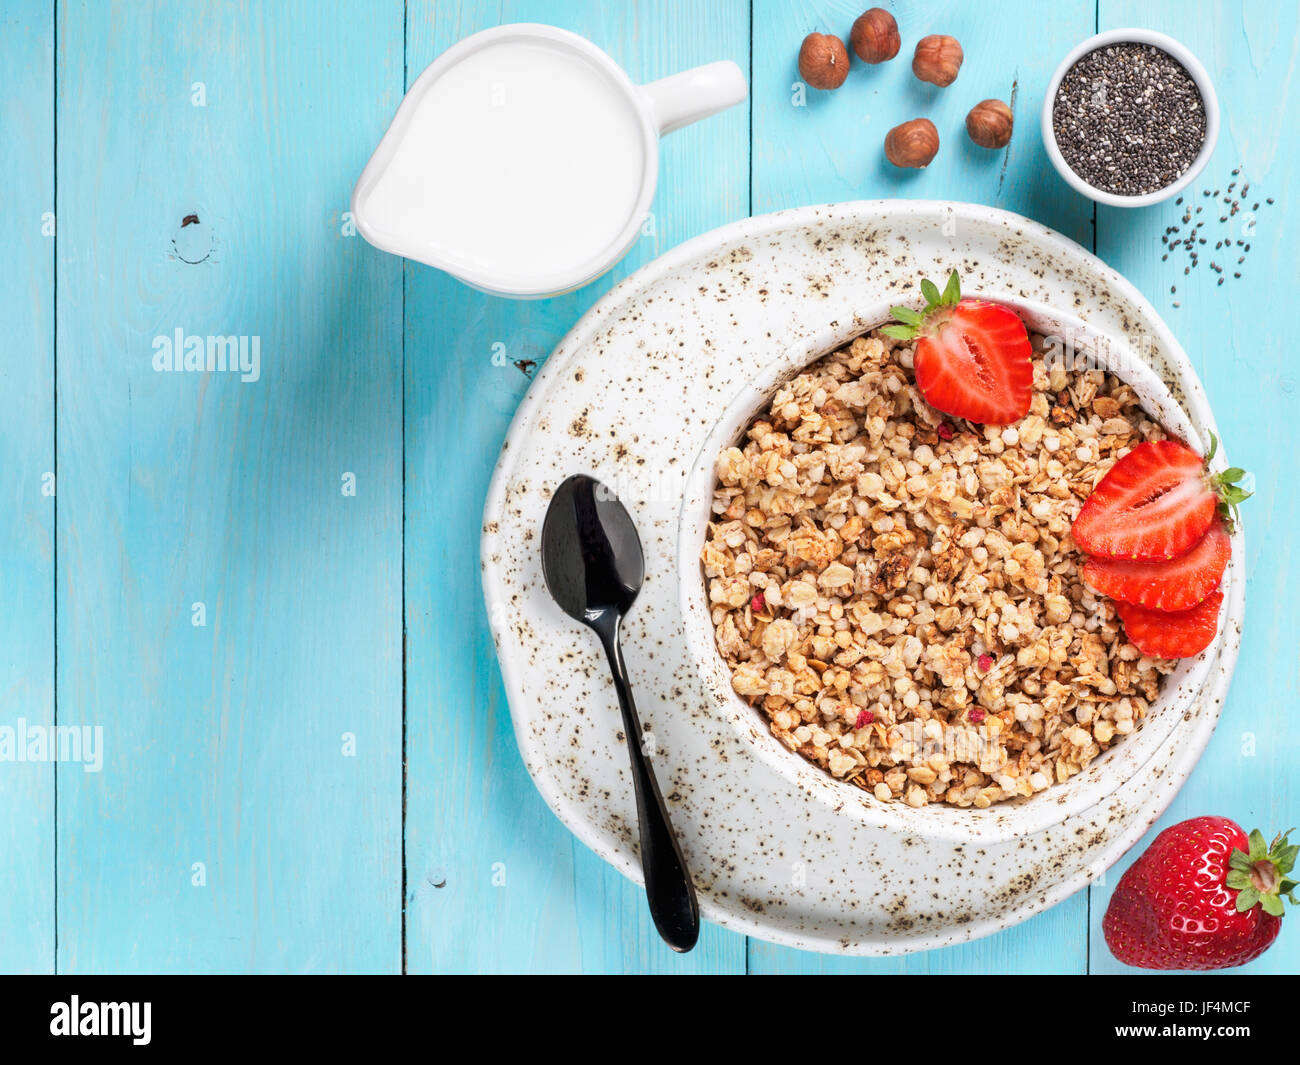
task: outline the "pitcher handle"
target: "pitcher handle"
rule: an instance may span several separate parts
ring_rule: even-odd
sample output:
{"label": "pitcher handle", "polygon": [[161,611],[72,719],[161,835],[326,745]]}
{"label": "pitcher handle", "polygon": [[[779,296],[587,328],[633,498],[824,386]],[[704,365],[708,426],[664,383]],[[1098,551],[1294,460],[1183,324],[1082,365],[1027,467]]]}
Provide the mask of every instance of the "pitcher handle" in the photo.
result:
{"label": "pitcher handle", "polygon": [[690,69],[646,84],[640,87],[652,110],[660,135],[666,134],[738,104],[747,97],[747,82],[739,66],[734,61],[719,61]]}

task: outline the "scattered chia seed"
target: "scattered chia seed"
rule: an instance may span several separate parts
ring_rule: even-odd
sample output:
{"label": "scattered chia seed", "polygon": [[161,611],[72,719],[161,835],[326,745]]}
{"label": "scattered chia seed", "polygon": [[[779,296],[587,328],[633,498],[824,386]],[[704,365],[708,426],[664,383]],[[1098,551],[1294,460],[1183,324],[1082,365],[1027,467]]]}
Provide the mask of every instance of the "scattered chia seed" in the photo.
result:
{"label": "scattered chia seed", "polygon": [[1106,192],[1121,195],[1141,195],[1163,189],[1183,174],[1197,157],[1206,135],[1206,119],[1201,95],[1190,75],[1173,57],[1153,46],[1131,43],[1100,48],[1080,58],[1064,75],[1053,104],[1053,130],[1065,163],[1087,183]]}

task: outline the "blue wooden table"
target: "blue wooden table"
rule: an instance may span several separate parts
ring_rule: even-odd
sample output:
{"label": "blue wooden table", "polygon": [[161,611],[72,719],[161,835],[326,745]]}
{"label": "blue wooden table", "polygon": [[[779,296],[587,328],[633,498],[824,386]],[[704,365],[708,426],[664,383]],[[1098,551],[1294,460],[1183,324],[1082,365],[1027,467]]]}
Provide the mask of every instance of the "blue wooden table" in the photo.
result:
{"label": "blue wooden table", "polygon": [[[885,961],[823,959],[707,928],[695,953],[678,958],[657,942],[638,890],[574,842],[536,795],[517,754],[480,597],[477,552],[480,506],[507,423],[530,381],[517,364],[542,360],[579,315],[616,280],[682,240],[752,213],[817,202],[886,196],[967,199],[1022,212],[1087,245],[1137,283],[1181,335],[1206,385],[1234,460],[1254,471],[1259,496],[1248,505],[1248,623],[1236,681],[1211,747],[1162,823],[1215,812],[1270,830],[1300,820],[1296,782],[1300,572],[1292,572],[1297,366],[1288,315],[1300,218],[1286,203],[1299,184],[1293,107],[1300,12],[1292,5],[1174,0],[899,4],[903,40],[945,31],[962,41],[967,59],[956,85],[940,92],[913,81],[905,56],[797,107],[795,52],[809,30],[846,33],[862,0],[576,0],[291,2],[0,0],[0,318],[8,340],[0,371],[0,728],[85,727],[82,760],[0,762],[0,969],[7,971],[302,971],[1115,972],[1099,923],[1116,876],[1007,933],[960,947]],[[724,57],[750,72],[750,103],[665,140],[653,230],[610,277],[577,293],[541,303],[502,302],[367,246],[346,214],[351,187],[410,81],[459,37],[502,21],[550,21],[591,37],[641,81]],[[1217,153],[1192,195],[1250,182],[1249,203],[1277,200],[1207,229],[1253,245],[1246,262],[1220,275],[1163,255],[1160,234],[1184,208],[1096,209],[1050,173],[1036,127],[1046,80],[1064,52],[1096,29],[1144,25],[1177,35],[1202,58],[1217,83],[1225,119]],[[175,334],[258,338],[257,377],[155,370]],[[883,133],[919,113],[933,117],[946,142],[928,171],[902,174],[881,161]],[[1004,154],[974,149],[959,130],[968,106],[989,95],[1013,101],[1018,132]],[[1292,928],[1250,971],[1300,968],[1300,932]]]}

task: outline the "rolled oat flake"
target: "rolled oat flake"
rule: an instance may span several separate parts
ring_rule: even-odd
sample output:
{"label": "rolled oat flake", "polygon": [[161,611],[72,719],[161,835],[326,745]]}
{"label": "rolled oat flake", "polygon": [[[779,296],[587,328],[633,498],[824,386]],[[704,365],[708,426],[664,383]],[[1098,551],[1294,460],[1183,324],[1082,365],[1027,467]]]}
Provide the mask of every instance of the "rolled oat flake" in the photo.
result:
{"label": "rolled oat flake", "polygon": [[1099,48],[1080,58],[1063,76],[1053,106],[1053,130],[1060,152],[1070,168],[1091,186],[1116,195],[1141,195],[1158,191],[1176,181],[1194,162],[1206,138],[1206,115],[1200,92],[1187,70],[1165,51],[1151,45],[1127,43]]}

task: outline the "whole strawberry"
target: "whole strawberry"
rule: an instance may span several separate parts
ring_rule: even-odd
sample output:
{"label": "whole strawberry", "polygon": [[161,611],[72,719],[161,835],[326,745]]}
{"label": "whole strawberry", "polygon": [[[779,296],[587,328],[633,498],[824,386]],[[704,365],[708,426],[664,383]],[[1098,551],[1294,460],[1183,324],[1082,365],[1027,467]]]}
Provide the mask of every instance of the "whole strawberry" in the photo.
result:
{"label": "whole strawberry", "polygon": [[1268,845],[1258,829],[1247,836],[1237,824],[1223,817],[1199,817],[1168,827],[1123,875],[1111,899],[1102,924],[1106,943],[1118,961],[1141,968],[1205,970],[1239,966],[1261,955],[1280,933],[1284,896],[1294,903],[1296,882],[1288,878],[1300,848],[1289,844],[1285,832]]}

